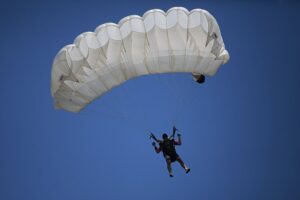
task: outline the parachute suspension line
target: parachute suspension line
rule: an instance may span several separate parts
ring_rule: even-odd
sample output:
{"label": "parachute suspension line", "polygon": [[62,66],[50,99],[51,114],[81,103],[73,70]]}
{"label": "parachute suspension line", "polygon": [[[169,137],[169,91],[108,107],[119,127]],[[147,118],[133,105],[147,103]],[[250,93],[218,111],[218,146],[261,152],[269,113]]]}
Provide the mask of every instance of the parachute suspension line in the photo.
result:
{"label": "parachute suspension line", "polygon": [[[170,98],[174,103],[176,107],[175,106],[174,112],[171,112],[172,116],[172,124],[173,126],[175,122],[174,118],[175,120],[175,116],[177,113],[178,107],[178,103],[174,102],[177,101],[183,97],[179,95],[177,97],[177,94],[179,93],[175,92],[175,96],[171,96]],[[174,88],[174,85],[171,84],[179,81],[174,79],[177,79],[176,78],[176,77],[174,78],[174,74],[172,74],[174,73],[170,74],[170,78],[167,78],[165,84],[166,87],[171,89],[172,88]],[[171,91],[170,94],[173,94],[174,92],[175,91]]]}
{"label": "parachute suspension line", "polygon": [[[178,102],[178,106],[176,107],[172,123],[173,123],[173,125],[178,124],[182,115],[182,112],[185,107],[189,106],[189,104],[188,103],[192,100],[189,97],[188,93],[185,91],[191,91],[191,87],[189,82],[188,85],[189,87],[186,88],[183,93],[179,94],[178,98],[177,96]],[[182,83],[179,84],[184,85],[184,81],[186,80],[183,80]],[[188,75],[190,75],[189,73]]]}
{"label": "parachute suspension line", "polygon": [[145,130],[143,131],[147,131],[145,133],[149,134],[151,131],[149,125],[153,123],[150,123],[149,116],[150,115],[145,114],[144,121],[143,119],[144,124],[145,124],[143,129]]}
{"label": "parachute suspension line", "polygon": [[186,97],[183,95],[182,95],[177,99],[179,99],[178,104],[175,109],[175,111],[172,123],[173,123],[173,125],[177,124],[179,121],[181,115],[182,115],[181,113],[183,109],[184,105],[185,107],[185,102],[184,104]]}
{"label": "parachute suspension line", "polygon": [[[175,99],[175,111],[173,116],[172,123],[174,125],[178,123],[178,119],[181,111],[183,107],[183,104],[185,96],[180,92],[181,93],[177,92],[175,94],[177,95],[172,99]],[[181,80],[179,84],[182,85]],[[174,80],[176,78],[175,76]],[[178,83],[178,80],[177,81]]]}

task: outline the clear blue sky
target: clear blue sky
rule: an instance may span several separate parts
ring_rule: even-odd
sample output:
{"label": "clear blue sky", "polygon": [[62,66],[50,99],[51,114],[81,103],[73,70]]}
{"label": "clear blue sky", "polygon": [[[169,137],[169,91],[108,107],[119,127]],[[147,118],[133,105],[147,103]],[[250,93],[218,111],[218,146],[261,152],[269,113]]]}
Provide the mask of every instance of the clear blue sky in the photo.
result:
{"label": "clear blue sky", "polygon": [[[166,199],[209,200],[300,200],[300,144],[300,123],[299,119],[300,107],[299,13],[300,4],[295,1],[234,1],[159,0],[139,1],[87,1],[83,0],[63,1],[12,1],[1,2],[0,15],[1,38],[0,49],[0,96],[0,200],[7,200],[140,200]],[[99,25],[106,22],[118,22],[122,17],[132,14],[142,15],[145,11],[155,8],[166,10],[174,6],[183,6],[188,9],[201,8],[208,10],[217,18],[227,48],[231,56],[231,60],[221,68],[217,75],[211,78],[202,86],[197,85],[188,74],[175,74],[153,75],[131,80],[95,101],[79,114],[55,110],[50,93],[50,77],[53,58],[60,48],[69,43],[80,33],[93,30]],[[174,122],[182,132],[184,144],[177,149],[183,159],[191,168],[191,173],[186,175],[178,164],[174,164],[174,179],[169,178],[162,155],[154,154],[147,132],[152,131],[158,135],[165,131],[170,131]]]}

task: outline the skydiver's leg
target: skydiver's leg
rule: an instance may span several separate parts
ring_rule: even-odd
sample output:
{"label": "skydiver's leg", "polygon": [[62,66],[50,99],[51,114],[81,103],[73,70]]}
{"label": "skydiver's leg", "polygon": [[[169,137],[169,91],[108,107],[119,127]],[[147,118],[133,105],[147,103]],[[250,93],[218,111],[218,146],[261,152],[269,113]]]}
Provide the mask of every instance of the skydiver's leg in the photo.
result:
{"label": "skydiver's leg", "polygon": [[171,160],[169,156],[164,157],[166,158],[167,167],[169,174],[170,177],[173,177],[171,164]]}
{"label": "skydiver's leg", "polygon": [[190,170],[190,168],[188,168],[181,158],[180,158],[178,155],[177,160],[180,164],[182,167],[182,169],[183,167],[186,172],[187,174]]}

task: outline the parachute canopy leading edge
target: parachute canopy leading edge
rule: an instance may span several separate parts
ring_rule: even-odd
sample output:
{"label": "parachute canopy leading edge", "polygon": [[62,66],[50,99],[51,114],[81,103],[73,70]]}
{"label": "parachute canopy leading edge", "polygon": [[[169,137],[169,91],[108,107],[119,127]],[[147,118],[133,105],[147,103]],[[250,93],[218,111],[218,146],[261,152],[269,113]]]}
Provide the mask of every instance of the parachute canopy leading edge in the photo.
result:
{"label": "parachute canopy leading edge", "polygon": [[56,108],[61,108],[68,111],[74,112],[78,112],[96,98],[102,95],[116,86],[132,78],[143,75],[159,73],[182,72],[189,72],[193,74],[195,78],[201,74],[210,76],[214,75],[220,66],[228,61],[229,55],[225,48],[219,27],[214,17],[207,10],[195,9],[190,11],[181,7],[174,7],[165,12],[158,9],[149,10],[141,17],[136,15],[132,15],[121,19],[118,24],[110,23],[106,23],[97,27],[94,32],[86,32],[81,34],[75,39],[74,44],[68,45],[62,48],[55,57],[52,68],[51,92],[54,99]]}

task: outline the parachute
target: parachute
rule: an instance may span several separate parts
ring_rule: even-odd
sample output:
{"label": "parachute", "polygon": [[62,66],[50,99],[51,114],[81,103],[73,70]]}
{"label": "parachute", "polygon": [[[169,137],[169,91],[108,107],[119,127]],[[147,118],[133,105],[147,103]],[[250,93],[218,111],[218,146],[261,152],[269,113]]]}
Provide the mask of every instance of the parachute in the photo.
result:
{"label": "parachute", "polygon": [[174,7],[165,12],[159,9],[148,10],[142,17],[135,15],[131,15],[120,20],[118,24],[112,23],[106,23],[97,27],[94,32],[86,32],[81,34],[74,40],[74,44],[68,45],[62,48],[55,57],[52,68],[51,87],[51,92],[55,102],[55,107],[74,112],[78,112],[95,99],[119,85],[130,79],[144,75],[160,73],[191,72],[196,82],[200,76],[211,76],[215,74],[221,65],[226,63],[229,59],[229,54],[225,48],[219,27],[215,19],[208,11],[201,9],[196,9],[189,11],[182,7]]}

